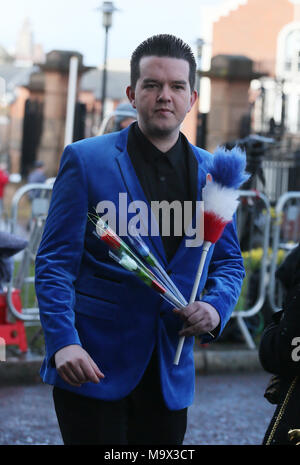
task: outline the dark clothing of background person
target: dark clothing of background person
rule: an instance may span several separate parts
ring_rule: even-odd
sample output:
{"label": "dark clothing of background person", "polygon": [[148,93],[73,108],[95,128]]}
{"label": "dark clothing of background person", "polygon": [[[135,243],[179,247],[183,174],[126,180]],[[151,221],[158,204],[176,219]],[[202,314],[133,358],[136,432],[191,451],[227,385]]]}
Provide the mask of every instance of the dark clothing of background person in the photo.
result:
{"label": "dark clothing of background person", "polygon": [[[279,386],[278,393],[278,397],[273,403],[278,402],[277,407],[271,420],[264,437],[263,444],[292,444],[288,435],[288,430],[300,428],[300,360],[298,360],[300,355],[300,349],[296,350],[299,345],[300,337],[300,245],[298,245],[287,257],[276,273],[276,278],[279,279],[285,291],[282,310],[273,314],[273,322],[268,325],[265,329],[262,336],[259,349],[259,355],[260,361],[264,369],[269,372],[279,376],[277,380]],[[282,405],[293,382],[293,385],[289,392],[287,404]]]}
{"label": "dark clothing of background person", "polygon": [[[43,183],[45,182],[47,178],[44,171],[44,163],[42,162],[36,162],[33,170],[29,175],[27,180],[28,184],[35,183]],[[35,190],[29,191],[28,196],[29,194],[30,200],[32,200],[40,196],[41,191],[37,189],[38,190]]]}

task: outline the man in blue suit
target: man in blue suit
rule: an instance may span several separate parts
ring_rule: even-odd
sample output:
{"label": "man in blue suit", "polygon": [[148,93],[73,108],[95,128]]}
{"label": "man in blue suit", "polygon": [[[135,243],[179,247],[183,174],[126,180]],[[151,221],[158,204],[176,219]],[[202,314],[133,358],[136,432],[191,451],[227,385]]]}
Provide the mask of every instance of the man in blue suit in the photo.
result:
{"label": "man in blue suit", "polygon": [[[193,336],[201,336],[203,342],[208,342],[221,333],[236,304],[244,275],[244,270],[234,222],[226,227],[220,240],[210,249],[195,302],[179,312],[131,274],[110,259],[107,246],[94,235],[94,226],[86,217],[101,201],[109,201],[115,205],[117,234],[125,213],[127,222],[133,215],[130,203],[143,200],[151,217],[150,201],[195,202],[201,200],[201,190],[205,184],[209,153],[190,144],[180,131],[181,123],[196,101],[195,80],[196,63],[190,48],[178,38],[168,35],[159,35],[147,39],[134,51],[131,61],[131,82],[126,91],[129,100],[138,113],[137,123],[119,132],[80,141],[66,147],[62,157],[60,169],[55,183],[47,221],[36,261],[36,289],[45,337],[46,354],[41,371],[44,382],[54,385],[53,394],[57,416],[65,444],[182,444],[186,428],[187,408],[193,402],[194,384]],[[148,235],[143,238],[188,301],[203,247],[187,247],[184,235],[178,236],[171,227],[169,235]],[[179,333],[186,336],[179,365],[173,364]],[[126,196],[127,205],[119,205],[120,193]],[[163,217],[158,219],[160,233]],[[206,288],[201,302],[198,296]]]}

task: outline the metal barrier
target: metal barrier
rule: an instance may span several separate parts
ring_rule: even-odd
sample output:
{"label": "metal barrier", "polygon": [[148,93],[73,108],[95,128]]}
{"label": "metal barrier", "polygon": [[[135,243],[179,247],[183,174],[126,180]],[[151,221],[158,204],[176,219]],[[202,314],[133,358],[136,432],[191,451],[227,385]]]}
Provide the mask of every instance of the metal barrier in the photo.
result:
{"label": "metal barrier", "polygon": [[[263,203],[264,209],[263,239],[262,248],[263,252],[260,270],[259,285],[258,293],[255,304],[251,308],[242,310],[234,311],[231,317],[236,319],[239,327],[247,345],[251,349],[255,349],[256,347],[252,337],[244,321],[244,319],[252,316],[258,313],[261,309],[265,301],[267,284],[267,274],[268,254],[270,231],[271,218],[270,203],[266,195],[257,191],[244,191],[240,190],[240,199],[244,198],[249,199],[259,200]],[[239,209],[237,215],[238,233],[239,231]],[[246,227],[251,229],[251,225],[247,224]]]}
{"label": "metal barrier", "polygon": [[[29,240],[27,247],[22,253],[22,257],[17,271],[11,281],[7,286],[7,301],[9,310],[14,317],[28,323],[39,321],[39,311],[38,307],[32,307],[28,306],[28,290],[30,285],[34,286],[34,276],[30,275],[31,265],[34,261],[41,238],[49,206],[53,183],[32,183],[21,187],[15,194],[12,200],[11,210],[10,227],[10,232],[14,234],[18,234],[18,215],[20,202],[26,194],[34,194],[31,203],[31,215],[28,221],[28,225],[29,231],[23,231],[24,234],[28,234]],[[15,307],[13,301],[13,289],[15,288],[22,290],[22,314]]]}
{"label": "metal barrier", "polygon": [[[32,210],[30,222],[29,239],[29,243],[27,247],[24,251],[20,265],[13,282],[9,283],[7,296],[9,309],[14,317],[24,321],[28,324],[39,322],[39,311],[38,307],[31,307],[27,305],[27,300],[28,286],[34,284],[34,276],[30,276],[30,265],[34,261],[41,238],[49,206],[52,188],[52,184],[39,184],[38,183],[24,186],[18,190],[12,200],[10,229],[12,233],[17,233],[18,221],[18,212],[21,199],[31,191],[39,191],[39,196],[32,201]],[[246,199],[248,203],[251,202],[260,201],[263,208],[262,258],[259,273],[259,285],[255,303],[249,308],[234,311],[231,317],[236,319],[239,328],[249,349],[255,349],[256,347],[250,332],[244,320],[257,314],[262,308],[268,295],[273,311],[280,309],[274,304],[276,259],[280,243],[280,222],[276,221],[274,225],[273,234],[273,252],[270,267],[270,271],[268,271],[268,253],[270,237],[271,217],[271,207],[268,197],[263,193],[256,191],[240,191],[240,199]],[[300,192],[290,192],[281,196],[278,201],[275,209],[276,213],[276,218],[281,218],[284,206],[291,199],[298,199],[300,203]],[[14,306],[12,299],[12,292],[14,287],[22,288],[23,294],[23,301],[24,307],[21,314]],[[238,234],[242,228],[241,221],[241,213],[238,209],[237,216]],[[247,223],[245,227],[251,231],[251,224]]]}
{"label": "metal barrier", "polygon": [[[276,303],[276,280],[275,275],[277,263],[277,258],[278,250],[281,249],[288,251],[292,249],[295,243],[299,242],[300,238],[300,192],[296,191],[292,191],[281,195],[277,202],[275,209],[275,220],[273,228],[272,255],[270,270],[270,276],[268,290],[268,298],[271,306],[274,312],[275,312],[281,309]],[[283,224],[283,218],[284,208],[292,201],[296,201],[296,205],[293,205],[293,214],[295,227],[293,233],[283,239],[282,243],[280,240],[280,235]],[[278,292],[280,300],[281,291],[279,286]],[[288,243],[290,239],[292,243]]]}

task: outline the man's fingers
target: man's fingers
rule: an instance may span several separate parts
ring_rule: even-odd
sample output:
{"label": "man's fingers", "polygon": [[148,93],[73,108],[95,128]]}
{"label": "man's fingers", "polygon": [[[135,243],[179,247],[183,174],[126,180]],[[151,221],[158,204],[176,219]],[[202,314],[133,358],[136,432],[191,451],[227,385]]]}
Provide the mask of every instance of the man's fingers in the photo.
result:
{"label": "man's fingers", "polygon": [[190,315],[186,318],[186,323],[188,326],[199,325],[204,324],[207,316],[199,314],[195,312],[196,313],[194,313]]}
{"label": "man's fingers", "polygon": [[55,360],[57,371],[64,381],[74,386],[79,386],[83,383],[88,382],[98,383],[104,376],[104,375],[93,360],[85,350],[78,345],[70,345],[59,350],[55,355]]}
{"label": "man's fingers", "polygon": [[194,336],[206,333],[207,332],[207,328],[206,330],[204,325],[203,327],[201,324],[195,324],[197,325],[188,326],[184,326],[184,328],[179,332],[179,336],[186,336],[184,337],[190,336]]}
{"label": "man's fingers", "polygon": [[60,376],[67,382],[74,386],[79,386],[84,383],[90,381],[94,383],[98,383],[100,379],[104,377],[104,375],[100,373],[99,375],[95,372],[88,360],[78,362],[75,367],[73,364],[69,364],[60,368],[59,371]]}
{"label": "man's fingers", "polygon": [[100,380],[100,378],[104,378],[104,376],[95,363],[92,359],[89,358],[83,362],[81,366],[82,369],[86,379],[86,381],[90,381],[94,383],[98,383]]}
{"label": "man's fingers", "polygon": [[210,319],[205,316],[201,316],[200,318],[196,315],[195,314],[190,316],[185,322],[185,324],[181,331],[179,333],[180,336],[194,336],[204,334],[210,331],[211,331],[211,323]]}
{"label": "man's fingers", "polygon": [[74,375],[73,371],[68,367],[62,366],[64,367],[59,368],[58,371],[59,374],[62,379],[69,384],[76,387],[80,387],[81,385],[76,375]]}
{"label": "man's fingers", "polygon": [[181,309],[175,308],[174,307],[173,312],[177,314],[184,320],[188,319],[190,316],[199,311],[199,307],[193,303],[192,303]]}
{"label": "man's fingers", "polygon": [[205,302],[196,301],[181,309],[174,309],[174,313],[178,314],[185,322],[184,328],[179,332],[179,336],[194,336],[203,334],[208,333],[214,329],[219,324],[220,318],[219,314],[215,308],[211,305]]}
{"label": "man's fingers", "polygon": [[91,357],[87,354],[89,361],[94,372],[97,377],[103,379],[105,376],[101,371],[98,366]]}

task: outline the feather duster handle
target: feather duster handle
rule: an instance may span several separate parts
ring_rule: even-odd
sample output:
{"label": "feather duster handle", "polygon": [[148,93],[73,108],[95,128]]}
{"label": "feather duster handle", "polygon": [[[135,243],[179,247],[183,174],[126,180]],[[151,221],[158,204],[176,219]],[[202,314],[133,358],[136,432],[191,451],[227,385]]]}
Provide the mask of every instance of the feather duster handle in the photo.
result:
{"label": "feather duster handle", "polygon": [[[212,244],[215,244],[221,236],[227,224],[231,222],[234,214],[239,204],[238,200],[239,196],[238,188],[248,180],[250,175],[245,172],[246,166],[246,154],[238,146],[229,151],[224,147],[218,147],[213,156],[208,168],[208,172],[205,186],[202,190],[202,199],[204,203],[204,238],[203,249],[198,269],[196,275],[189,303],[194,302],[197,294],[207,254]],[[185,337],[180,337],[173,363],[178,365]]]}

